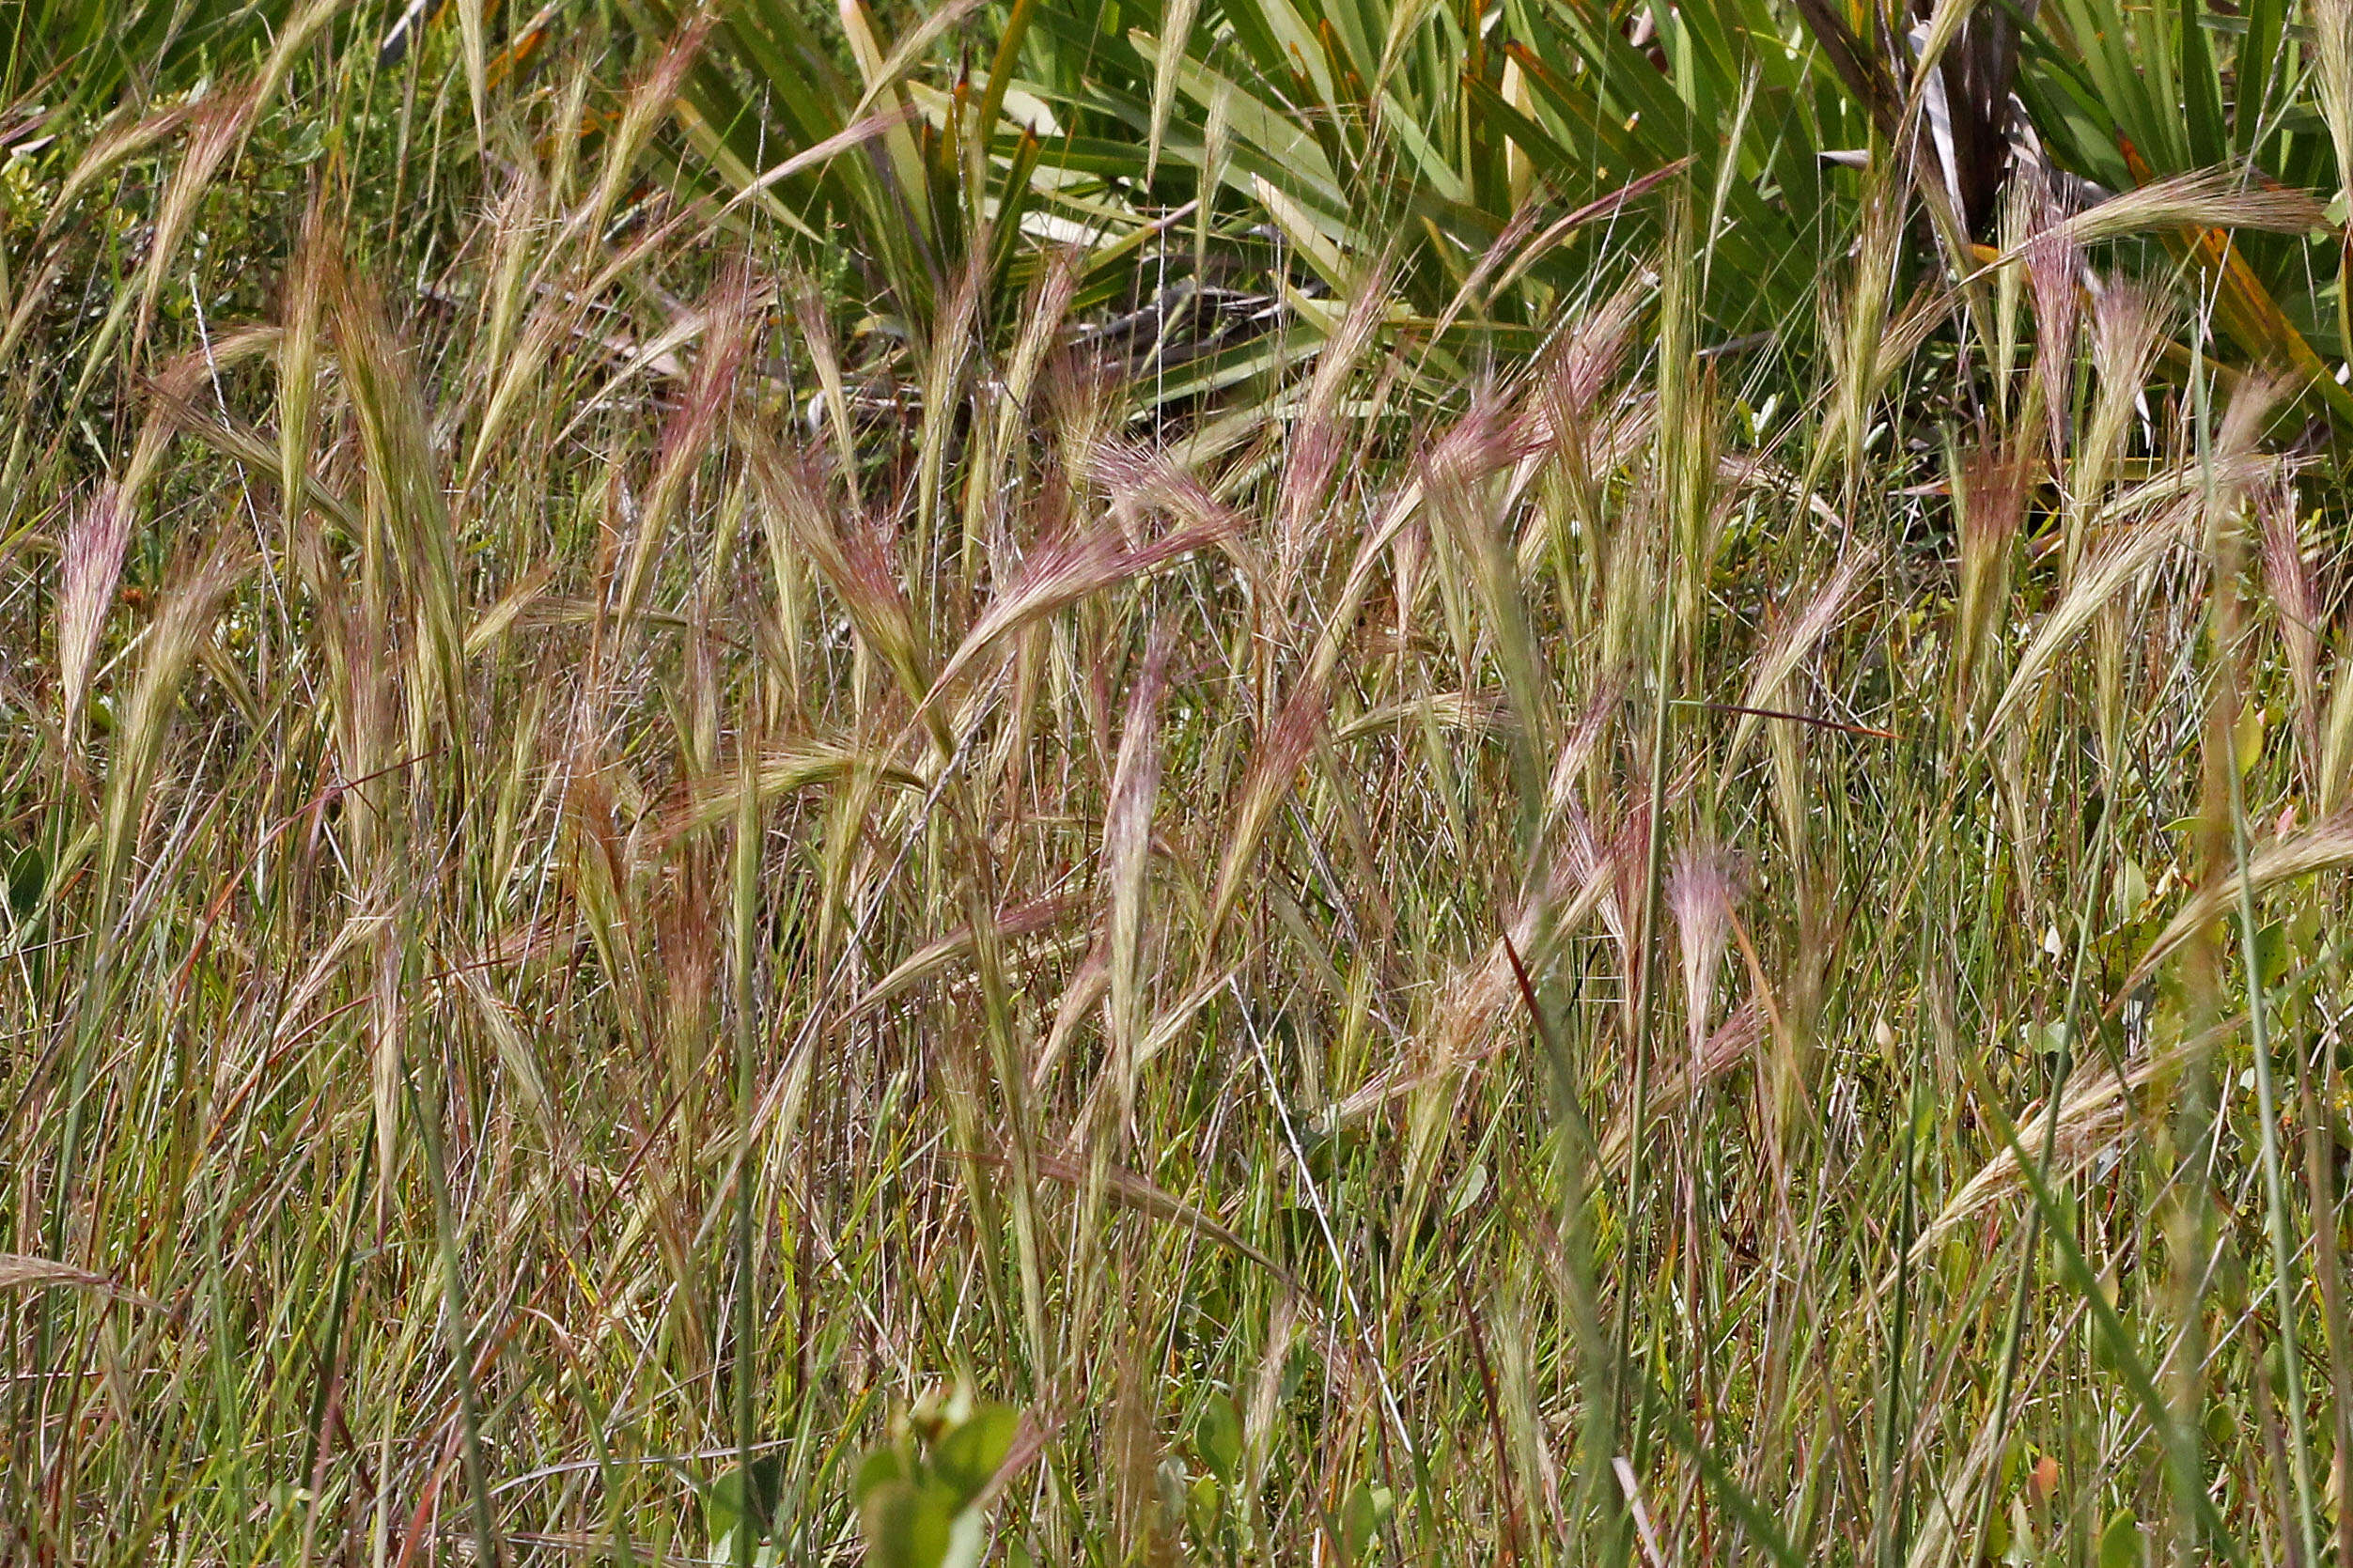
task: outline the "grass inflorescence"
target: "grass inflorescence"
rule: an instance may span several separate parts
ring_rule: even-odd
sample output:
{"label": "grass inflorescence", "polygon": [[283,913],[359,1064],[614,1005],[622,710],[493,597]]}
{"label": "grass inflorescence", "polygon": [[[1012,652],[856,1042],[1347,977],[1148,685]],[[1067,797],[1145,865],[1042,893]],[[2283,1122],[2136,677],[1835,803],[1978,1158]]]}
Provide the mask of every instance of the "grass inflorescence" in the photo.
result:
{"label": "grass inflorescence", "polygon": [[[1613,18],[1586,6],[1204,6],[910,9],[303,3],[26,11],[8,54],[0,488],[0,1337],[8,1348],[0,1560],[31,1562],[2353,1562],[2353,1342],[2345,1265],[2346,902],[2353,814],[2336,313],[2353,14],[2245,9],[2251,53],[2071,3],[2044,28],[1940,6],[1901,47],[1805,2]],[[2049,130],[2103,82],[2124,154]]]}

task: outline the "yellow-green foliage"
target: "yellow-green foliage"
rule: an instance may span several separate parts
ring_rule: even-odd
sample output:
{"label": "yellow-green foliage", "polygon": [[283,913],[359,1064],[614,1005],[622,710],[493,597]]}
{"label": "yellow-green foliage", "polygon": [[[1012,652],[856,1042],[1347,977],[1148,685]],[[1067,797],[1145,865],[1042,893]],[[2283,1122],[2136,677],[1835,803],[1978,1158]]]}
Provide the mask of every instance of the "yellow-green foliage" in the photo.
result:
{"label": "yellow-green foliage", "polygon": [[[2004,175],[1997,210],[1938,172],[1930,69],[1876,54],[1823,8],[1276,7],[1107,8],[1098,76],[1067,5],[845,19],[789,62],[761,50],[812,13],[455,3],[214,13],[185,48],[121,8],[112,56],[11,54],[0,399],[0,1561],[1113,1562],[2353,1561],[2353,1341],[2341,1257],[2352,737],[2329,307],[2290,291],[2301,246],[2335,264],[2345,47],[2278,43],[2297,116],[2240,122],[2236,67],[2166,29],[2085,43],[2089,1],[2059,7],[2030,109],[2174,51],[2186,119],[2131,195],[2081,211],[2052,169]],[[1925,37],[1995,49],[1948,7]]]}

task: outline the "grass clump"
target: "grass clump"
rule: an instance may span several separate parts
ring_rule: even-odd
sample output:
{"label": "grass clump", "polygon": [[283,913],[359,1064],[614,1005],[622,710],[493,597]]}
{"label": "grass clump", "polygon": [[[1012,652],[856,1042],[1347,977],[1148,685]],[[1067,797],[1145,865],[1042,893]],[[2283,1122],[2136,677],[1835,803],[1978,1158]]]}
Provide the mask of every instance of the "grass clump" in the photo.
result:
{"label": "grass clump", "polygon": [[[1263,14],[1172,8],[1237,87],[1139,52],[1090,77],[1060,11],[845,21],[757,123],[760,18],[460,4],[204,10],[202,74],[163,44],[80,92],[33,55],[11,63],[1,568],[0,1332],[10,1349],[0,1558],[23,1561],[1442,1562],[2353,1560],[2353,1357],[2343,1275],[2345,870],[2353,853],[2353,699],[2339,613],[2343,503],[2325,319],[2261,310],[2330,217],[2322,112],[2096,205],[2054,163],[1948,200],[1922,135],[1933,70],[1852,66],[1813,117],[1872,142],[1796,202],[1765,162],[1649,145],[1581,163],[1450,10],[1352,22],[1278,104]],[[1485,105],[1405,167],[1348,55],[1379,36],[1412,90]],[[1357,210],[1311,211],[1263,159],[1289,116]],[[1651,65],[1643,29],[1586,39],[1744,127],[1769,109]],[[2335,57],[2294,36],[2266,92],[2329,110]],[[1774,281],[1752,287],[1753,209],[1773,216]],[[2248,70],[2201,54],[2221,124]],[[1358,219],[1421,210],[1429,225],[1377,245]]]}

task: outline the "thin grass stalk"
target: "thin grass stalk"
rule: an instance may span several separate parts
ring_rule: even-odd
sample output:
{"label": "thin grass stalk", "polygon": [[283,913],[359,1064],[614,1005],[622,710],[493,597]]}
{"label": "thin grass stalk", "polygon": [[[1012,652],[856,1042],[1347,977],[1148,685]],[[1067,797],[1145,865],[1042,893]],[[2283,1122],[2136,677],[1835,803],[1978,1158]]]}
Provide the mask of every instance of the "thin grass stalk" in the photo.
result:
{"label": "thin grass stalk", "polygon": [[1588,1207],[1596,1156],[1593,1139],[1578,1094],[1574,1059],[1543,1008],[1519,954],[1506,936],[1504,947],[1519,994],[1544,1052],[1557,1146],[1554,1163],[1559,1193],[1557,1231],[1551,1250],[1562,1293],[1567,1306],[1585,1387],[1583,1430],[1579,1448],[1579,1480],[1575,1511],[1558,1522],[1562,1534],[1582,1525],[1593,1507],[1608,1457],[1615,1452],[1616,1413],[1624,1401],[1616,1387],[1617,1368],[1600,1325],[1599,1292],[1593,1270]]}
{"label": "thin grass stalk", "polygon": [[[1628,1017],[1627,1046],[1634,1055],[1631,1113],[1640,1118],[1647,1106],[1659,970],[1662,961],[1666,812],[1675,675],[1679,655],[1679,567],[1674,548],[1686,532],[1677,509],[1698,502],[1682,483],[1677,458],[1691,438],[1687,430],[1677,442],[1673,425],[1662,412],[1664,446],[1660,479],[1660,589],[1653,631],[1652,721],[1647,749],[1648,777],[1637,978]],[[1633,1281],[1638,1278],[1639,1219],[1645,1211],[1647,1138],[1632,1140],[1624,1209],[1624,1269],[1615,1338],[1615,1388],[1621,1395],[1631,1380]],[[1691,361],[1672,351],[1674,344],[1688,341],[1688,269],[1681,247],[1670,247],[1660,296],[1661,325],[1659,372],[1661,407],[1687,408],[1686,400],[1672,394],[1691,372]],[[1689,207],[1684,205],[1677,228],[1689,232]],[[1647,1379],[1641,1416],[1647,1420]]]}
{"label": "thin grass stalk", "polygon": [[[2259,946],[2242,774],[2235,756],[2228,768],[2233,854],[2236,880],[2240,955],[2248,994],[2248,1017],[2260,1124],[2260,1158],[2266,1207],[2266,1227],[2273,1256],[2273,1287],[2284,1385],[2280,1393],[2287,1405],[2292,1472],[2296,1497],[2298,1562],[2317,1566],[2319,1560],[2295,1279],[2297,1248],[2292,1237],[2279,1145],[2279,1108],[2275,1092],[2266,995]],[[2217,591],[2227,610],[2236,599],[2228,562],[2217,561]],[[2226,635],[2217,637],[2218,646],[2230,647],[2233,641]],[[2231,612],[2221,621],[2226,631],[2236,616]],[[2295,1076],[2300,1092],[2302,1075],[2299,1066]],[[2318,1224],[2334,1220],[2315,1216]]]}
{"label": "thin grass stalk", "polygon": [[[2190,1553],[2219,1546],[2205,1487],[2202,1440],[2206,1346],[2204,1334],[2205,1259],[2215,1245],[2215,1205],[2209,1175],[2222,1129],[2211,1044],[2222,1014],[2219,954],[2210,931],[2203,924],[2183,946],[2186,977],[2202,1047],[2186,1066],[2177,1123],[2186,1134],[2172,1150],[2183,1196],[2176,1224],[2173,1309],[2177,1326],[2169,1428],[2176,1452],[2174,1478],[2175,1526]],[[2236,766],[2235,737],[2220,692],[2207,691],[2199,743],[2200,813],[2196,836],[2200,872],[2217,884],[2230,868],[2229,788],[2221,774]],[[2201,517],[2208,531],[2220,528],[2212,495],[2210,381],[2202,354],[2193,367],[2189,415],[2193,446],[2205,492]],[[2203,636],[2215,639],[2217,599],[2228,587],[2219,573],[2204,609]],[[2209,559],[2219,554],[2219,539],[2205,539]]]}
{"label": "thin grass stalk", "polygon": [[[2080,1026],[2087,964],[2105,883],[2106,849],[2112,831],[2113,813],[2104,813],[2089,854],[2089,870],[2080,909],[2066,999],[2062,1014],[2059,1057],[2048,1089],[2040,1141],[2040,1176],[2048,1184],[2057,1145],[2060,1110],[2075,1065],[2075,1042]],[[2043,1218],[2041,1208],[2031,1208],[2018,1250],[2018,1275],[2002,1342],[1995,1401],[1988,1425],[1997,1459],[2007,1440],[2034,1266],[2039,1254]],[[1971,1540],[1983,1541],[1998,1486],[1984,1483]]]}
{"label": "thin grass stalk", "polygon": [[753,1472],[757,1343],[755,1336],[757,1279],[753,1220],[754,1194],[759,1169],[754,1146],[757,1034],[754,983],[754,947],[758,903],[761,831],[754,773],[748,705],[739,721],[739,805],[734,826],[731,936],[732,941],[737,1169],[734,1186],[734,1358],[732,1390],[736,1464],[741,1511],[733,1544],[734,1568],[751,1568],[755,1553],[758,1498]]}
{"label": "thin grass stalk", "polygon": [[[459,1242],[437,1108],[429,1112],[403,1050],[396,1038],[390,1048],[403,1098],[420,1141],[433,1212],[438,1267],[442,1283],[442,1315],[444,1335],[458,1389],[461,1458],[470,1497],[472,1530],[478,1561],[496,1567],[503,1560],[481,1436],[481,1411],[475,1359],[475,1349],[464,1305]],[[405,925],[414,919],[413,911],[404,909],[397,924]]]}
{"label": "thin grass stalk", "polygon": [[371,1172],[374,1139],[362,1139],[344,1219],[344,1237],[338,1252],[333,1294],[319,1345],[308,1426],[310,1434],[308,1470],[311,1495],[304,1523],[303,1560],[308,1563],[323,1509],[323,1484],[330,1450],[328,1416],[344,1371],[346,1326],[358,1251],[363,1201]]}
{"label": "thin grass stalk", "polygon": [[[2314,1247],[2314,1271],[2321,1287],[2327,1338],[2332,1433],[2331,1490],[2338,1499],[2353,1498],[2353,1326],[2348,1326],[2342,1257],[2337,1231],[2339,1208],[2331,1143],[2314,1080],[2317,1075],[2313,1060],[2299,1061],[2297,1086],[2298,1114],[2303,1123],[2302,1153],[2304,1159],[2308,1208]],[[2334,1509],[2337,1560],[2353,1563],[2353,1510],[2341,1502]],[[2332,1018],[2316,1034],[2314,1055],[2321,1062],[2331,1060],[2339,1031]],[[2332,955],[2329,966],[2342,986],[2342,955]]]}
{"label": "thin grass stalk", "polygon": [[1879,1393],[1882,1434],[1875,1483],[1872,1529],[1879,1561],[1891,1567],[1902,1560],[1908,1532],[1906,1527],[1908,1489],[1898,1472],[1901,1460],[1899,1432],[1906,1391],[1906,1365],[1909,1348],[1912,1289],[1910,1250],[1917,1225],[1914,1193],[1921,1090],[1915,1074],[1907,1101],[1907,1117],[1898,1178],[1904,1188],[1896,1224],[1897,1271],[1893,1319],[1885,1354],[1886,1372]]}

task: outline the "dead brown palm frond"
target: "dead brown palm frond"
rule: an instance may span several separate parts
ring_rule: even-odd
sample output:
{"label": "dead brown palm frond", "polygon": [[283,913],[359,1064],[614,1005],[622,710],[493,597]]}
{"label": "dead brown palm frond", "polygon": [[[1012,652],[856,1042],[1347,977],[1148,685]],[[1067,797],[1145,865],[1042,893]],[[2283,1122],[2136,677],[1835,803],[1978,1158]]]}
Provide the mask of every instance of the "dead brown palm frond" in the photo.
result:
{"label": "dead brown palm frond", "polygon": [[2018,36],[2016,19],[2002,8],[1967,0],[1939,0],[1932,6],[1914,0],[1913,14],[1926,18],[1914,33],[1916,66],[1909,98],[1924,115],[1927,139],[1943,170],[1947,193],[1966,235],[1978,237],[1992,229],[2013,165],[2012,127]]}
{"label": "dead brown palm frond", "polygon": [[1893,138],[1902,97],[1877,47],[1858,36],[1847,22],[1846,13],[1823,0],[1798,0],[1797,8],[1807,32],[1820,48],[1839,81],[1862,107],[1880,134]]}

